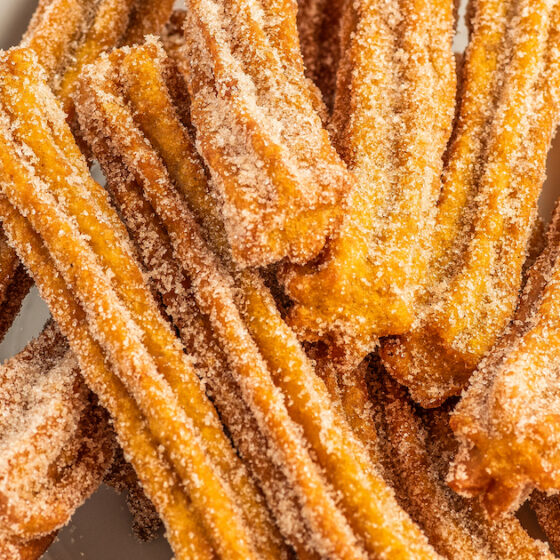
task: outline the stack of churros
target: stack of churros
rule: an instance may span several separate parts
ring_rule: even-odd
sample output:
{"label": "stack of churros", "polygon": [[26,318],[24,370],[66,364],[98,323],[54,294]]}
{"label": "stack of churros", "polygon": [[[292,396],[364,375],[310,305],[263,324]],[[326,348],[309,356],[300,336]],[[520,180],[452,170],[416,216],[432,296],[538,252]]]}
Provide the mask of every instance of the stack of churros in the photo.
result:
{"label": "stack of churros", "polygon": [[[41,0],[21,44],[0,55],[0,337],[6,333],[33,281],[53,316],[37,339],[0,367],[0,556],[9,560],[36,560],[103,479],[128,494],[139,536],[155,536],[161,524],[177,560],[448,560],[552,559],[560,541],[560,407],[559,210],[554,214],[545,242],[537,209],[548,151],[560,116],[560,0],[476,0],[468,10],[469,44],[459,71],[452,46],[458,15],[454,0],[186,0],[186,10],[172,11],[174,1],[128,0]],[[549,544],[532,536],[513,514],[528,498]],[[106,179],[105,189],[91,177],[91,166],[98,163]]]}
{"label": "stack of churros", "polygon": [[537,215],[537,202],[544,179],[546,156],[559,118],[560,53],[557,46],[560,28],[560,6],[559,2],[507,1],[482,0],[473,4],[471,19],[472,35],[466,54],[456,123],[445,166],[431,250],[432,262],[428,306],[410,332],[383,342],[381,354],[385,365],[394,377],[409,388],[415,400],[425,406],[434,406],[462,390],[485,353],[491,349],[513,318],[521,288],[523,264]]}

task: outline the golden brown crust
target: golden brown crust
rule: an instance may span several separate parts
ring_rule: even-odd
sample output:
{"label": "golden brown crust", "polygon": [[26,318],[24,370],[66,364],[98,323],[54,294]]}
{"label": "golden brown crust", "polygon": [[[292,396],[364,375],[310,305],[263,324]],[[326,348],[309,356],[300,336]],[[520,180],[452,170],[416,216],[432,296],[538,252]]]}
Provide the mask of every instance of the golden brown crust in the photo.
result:
{"label": "golden brown crust", "polygon": [[305,79],[296,26],[296,3],[289,1],[282,2],[245,0],[234,4],[213,0],[192,0],[187,3],[186,31],[188,68],[186,74],[192,101],[192,120],[197,130],[197,145],[211,172],[213,183],[223,201],[222,213],[234,258],[243,266],[261,266],[287,258],[294,262],[304,263],[317,255],[340,221],[343,201],[354,182],[331,144],[317,112],[316,96]]}
{"label": "golden brown crust", "polygon": [[[42,295],[78,357],[84,376],[110,411],[121,443],[134,465],[149,496],[168,525],[168,535],[179,557],[187,557],[193,553],[207,558],[210,554],[208,543],[193,512],[195,507],[214,545],[228,557],[252,558],[254,553],[230,490],[206,453],[211,447],[231,449],[218,423],[194,373],[173,334],[160,316],[155,303],[149,294],[117,216],[109,207],[104,191],[92,181],[54,98],[40,80],[41,71],[29,51],[15,49],[5,55],[2,87],[10,89],[10,96],[3,95],[2,174],[11,180],[2,184],[17,210],[4,198],[2,215],[8,236],[33,274]],[[25,143],[44,164],[36,167],[17,148],[17,140]],[[40,127],[49,120],[59,133],[40,143],[45,131]],[[9,102],[19,104],[18,121],[10,121],[5,105]],[[174,472],[161,461],[159,446],[165,447]],[[177,474],[188,488],[191,505],[176,481]],[[29,111],[43,114],[30,129]],[[229,474],[236,459],[228,460]],[[63,206],[56,199],[66,194]],[[204,445],[199,430],[204,429]],[[194,416],[194,410],[207,411]],[[37,234],[28,230],[31,223]],[[111,361],[105,361],[104,349]],[[59,154],[58,159],[52,157],[53,151]],[[82,232],[88,232],[87,243]],[[68,287],[76,294],[70,297]]]}
{"label": "golden brown crust", "polygon": [[473,32],[463,69],[463,89],[458,119],[446,166],[435,229],[432,292],[427,311],[410,333],[387,341],[382,350],[384,363],[395,378],[409,387],[415,400],[426,406],[434,406],[462,389],[485,352],[491,348],[510,321],[515,310],[522,281],[522,268],[537,209],[536,204],[543,181],[547,153],[558,119],[558,39],[560,10],[556,2],[533,3],[490,0],[478,0],[473,22]]}
{"label": "golden brown crust", "polygon": [[338,347],[349,355],[350,370],[375,348],[378,336],[407,332],[418,310],[417,299],[426,280],[426,266],[444,151],[451,131],[455,93],[454,59],[451,48],[453,21],[452,1],[424,2],[383,2],[364,0],[346,2],[341,26],[342,56],[338,69],[336,100],[332,124],[337,148],[357,178],[357,184],[349,198],[349,209],[338,232],[333,236],[320,260],[306,266],[289,268],[285,275],[286,291],[296,302],[290,314],[290,322],[302,337],[311,340],[319,338]]}

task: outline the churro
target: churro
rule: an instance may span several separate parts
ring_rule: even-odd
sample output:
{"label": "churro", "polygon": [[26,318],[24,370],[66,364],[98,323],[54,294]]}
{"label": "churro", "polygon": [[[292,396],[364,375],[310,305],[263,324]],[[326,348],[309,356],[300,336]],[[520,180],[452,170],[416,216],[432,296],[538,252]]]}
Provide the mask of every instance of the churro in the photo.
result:
{"label": "churro", "polygon": [[377,337],[406,332],[415,319],[418,298],[426,281],[426,268],[444,151],[451,131],[455,94],[455,67],[451,44],[454,22],[452,1],[411,3],[364,1],[346,2],[341,25],[341,59],[338,69],[336,98],[332,123],[337,147],[358,181],[349,198],[349,209],[340,229],[331,239],[323,257],[307,266],[287,268],[284,280],[287,292],[295,302],[289,321],[306,340],[320,339],[338,348],[352,370],[377,345]]}
{"label": "churro", "polygon": [[538,521],[546,536],[549,542],[556,551],[560,550],[560,501],[558,496],[549,496],[540,492],[534,492],[531,497],[530,503],[537,516]]}
{"label": "churro", "polygon": [[[208,539],[223,558],[251,558],[276,554],[275,533],[259,496],[231,447],[191,365],[169,326],[165,323],[137,265],[124,227],[110,206],[103,190],[92,180],[55,99],[42,80],[40,68],[31,50],[13,49],[4,54],[2,69],[2,187],[4,194],[2,216],[8,237],[30,270],[45,300],[79,360],[84,377],[112,416],[121,445],[129,457],[147,493],[166,522],[170,540],[178,557],[191,554],[209,557]],[[191,506],[176,482],[164,483],[171,476],[177,477],[187,490]],[[163,465],[160,450],[165,450],[170,465]],[[118,378],[106,367],[106,357]],[[12,110],[18,114],[17,122],[11,118]],[[251,519],[251,533],[244,521]],[[269,524],[259,532],[260,522]],[[33,165],[37,158],[43,165]]]}
{"label": "churro", "polygon": [[185,32],[187,40],[187,81],[191,97],[192,122],[196,128],[197,145],[209,168],[213,185],[219,193],[222,204],[221,210],[234,259],[243,266],[261,266],[287,258],[293,262],[304,263],[316,256],[341,219],[343,202],[354,181],[332,146],[317,109],[316,95],[305,78],[297,31],[295,2],[278,2],[247,0],[232,5],[214,0],[187,1]]}
{"label": "churro", "polygon": [[382,356],[388,371],[400,382],[408,386],[415,400],[425,406],[434,406],[462,389],[484,354],[492,347],[511,319],[516,307],[522,279],[522,267],[537,211],[536,205],[544,177],[546,156],[558,119],[560,75],[558,50],[560,11],[558,2],[482,0],[476,2],[472,20],[473,31],[464,62],[462,92],[457,123],[445,168],[442,191],[439,200],[433,251],[431,297],[425,314],[411,332],[383,343]]}
{"label": "churro", "polygon": [[559,399],[557,366],[558,356],[558,304],[560,300],[558,250],[560,239],[560,212],[557,208],[548,233],[547,247],[530,270],[521,303],[508,331],[481,363],[451,418],[451,425],[461,444],[450,474],[450,482],[453,488],[466,495],[481,495],[485,506],[492,515],[515,509],[535,487],[543,491],[560,490],[560,458],[557,432]]}
{"label": "churro", "polygon": [[445,482],[448,466],[457,449],[457,444],[448,425],[449,415],[446,409],[418,412],[404,390],[383,372],[382,389],[377,396],[383,415],[387,444],[384,448],[397,478],[397,493],[406,509],[425,531],[434,547],[444,556],[458,560],[491,559],[510,560],[539,558],[551,560],[553,556],[545,544],[530,537],[514,516],[510,515],[498,521],[490,520],[479,501],[462,498],[451,491]]}
{"label": "churro", "polygon": [[65,111],[69,113],[73,112],[71,97],[76,82],[84,66],[93,61],[100,54],[120,44],[133,44],[141,41],[146,34],[159,33],[169,18],[173,5],[173,0],[41,0],[30,22],[28,29],[21,42],[20,46],[33,49],[49,77],[49,83],[61,101]]}
{"label": "churro", "polygon": [[[369,554],[385,554],[390,550],[411,558],[433,557],[434,553],[416,528],[398,507],[389,489],[370,467],[368,455],[336,408],[294,335],[283,321],[270,294],[254,272],[237,268],[228,254],[227,239],[189,133],[189,127],[180,120],[181,109],[174,107],[172,96],[173,86],[165,86],[165,53],[151,40],[143,47],[113,53],[101,59],[87,71],[77,97],[78,114],[93,153],[105,164],[110,183],[119,182],[140,185],[144,203],[155,212],[171,243],[175,259],[183,268],[199,310],[211,326],[215,339],[226,358],[242,399],[272,450],[271,455],[294,490],[307,526],[311,532],[310,541],[320,554],[344,557],[363,557],[359,541]],[[309,453],[309,445],[313,450],[328,480],[340,496],[341,510],[333,503],[329,486]],[[111,171],[121,174],[111,179]],[[214,249],[213,255],[205,241]],[[356,541],[352,528],[360,540]]]}
{"label": "churro", "polygon": [[99,485],[113,457],[113,441],[106,417],[92,401],[92,397],[82,383],[77,365],[64,340],[52,323],[19,354],[5,363],[0,369],[0,434],[0,531],[0,539],[26,543],[51,534],[67,523],[74,511]]}

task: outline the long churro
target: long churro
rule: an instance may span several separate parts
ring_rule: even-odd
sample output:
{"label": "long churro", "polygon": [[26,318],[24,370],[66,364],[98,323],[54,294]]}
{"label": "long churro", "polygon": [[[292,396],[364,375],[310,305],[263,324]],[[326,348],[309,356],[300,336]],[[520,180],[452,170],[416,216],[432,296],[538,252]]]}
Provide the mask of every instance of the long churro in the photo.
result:
{"label": "long churro", "polygon": [[[370,467],[368,456],[337,409],[331,403],[325,386],[317,376],[294,335],[283,321],[261,279],[253,272],[237,268],[229,257],[223,228],[186,126],[179,120],[182,109],[175,107],[170,99],[174,85],[165,86],[165,55],[157,44],[149,42],[144,47],[114,52],[88,69],[77,99],[78,115],[94,154],[108,166],[109,181],[140,185],[144,201],[155,211],[171,242],[176,261],[181,263],[200,311],[209,323],[221,350],[225,355],[242,398],[273,451],[272,458],[279,465],[298,499],[307,526],[311,531],[311,542],[320,553],[349,557],[363,557],[348,525],[352,527],[370,554],[397,554],[417,558],[435,555],[417,529],[397,506],[390,491]],[[328,479],[339,495],[346,520],[332,501],[329,488],[309,454],[308,446],[312,447]],[[204,237],[215,251],[214,256],[205,244]],[[111,180],[111,171],[122,174]]]}
{"label": "long churro", "polygon": [[[135,261],[123,226],[109,205],[105,193],[90,177],[54,97],[40,80],[41,72],[29,50],[13,49],[4,55],[2,90],[2,187],[7,199],[2,212],[8,236],[28,266],[45,251],[38,245],[29,251],[31,232],[22,230],[27,220],[40,237],[67,286],[73,290],[83,309],[72,309],[72,315],[85,312],[88,328],[101,345],[120,379],[115,378],[105,367],[98,343],[83,334],[78,338],[74,320],[53,294],[51,269],[47,278],[41,278],[41,269],[34,272],[35,281],[76,354],[86,379],[110,411],[123,447],[134,465],[144,487],[167,523],[171,541],[178,555],[184,556],[189,548],[196,547],[203,557],[209,553],[193,513],[174,501],[173,484],[163,493],[160,476],[152,480],[147,471],[163,465],[154,463],[159,451],[150,443],[152,439],[165,450],[172,467],[183,484],[212,544],[224,558],[253,558],[258,553],[275,555],[274,531],[256,491],[224,434],[214,409],[206,398],[197,377],[174,335],[160,314]],[[127,407],[114,397],[126,388],[132,397]],[[183,513],[178,517],[168,506],[181,507]],[[269,524],[261,532],[256,521]],[[18,114],[17,122],[9,118],[13,110]],[[251,520],[251,535],[244,519]],[[140,410],[146,424],[144,429],[141,425]],[[36,158],[45,164],[33,166]]]}
{"label": "long churro", "polygon": [[495,515],[515,508],[535,488],[545,491],[560,490],[560,458],[557,432],[559,399],[557,362],[560,327],[558,323],[560,295],[558,250],[560,241],[560,211],[557,209],[548,233],[547,248],[530,270],[522,299],[510,329],[481,363],[451,418],[451,425],[461,444],[450,474],[451,486],[465,495],[482,495],[483,502],[491,514]]}
{"label": "long churro", "polygon": [[105,417],[95,405],[81,381],[76,363],[64,340],[52,324],[19,354],[4,364],[0,369],[0,467],[0,538],[28,542],[50,534],[64,525],[78,506],[97,488],[113,456],[112,436]]}
{"label": "long churro", "polygon": [[410,389],[414,399],[426,406],[435,405],[463,388],[482,357],[494,344],[509,322],[515,310],[522,280],[522,268],[537,209],[536,204],[544,177],[546,155],[558,121],[560,81],[558,40],[560,28],[560,7],[558,2],[483,0],[476,2],[472,21],[473,31],[463,68],[463,89],[457,124],[445,171],[442,192],[439,200],[432,269],[434,289],[426,314],[409,334],[385,342],[382,349],[383,360],[390,373]]}
{"label": "long churro", "polygon": [[288,268],[285,279],[286,291],[296,301],[289,318],[291,323],[306,339],[323,339],[347,354],[353,368],[377,345],[377,337],[406,332],[415,318],[417,301],[426,280],[426,268],[444,151],[451,131],[455,93],[454,59],[451,48],[454,19],[452,1],[401,3],[394,1],[364,0],[356,2],[346,2],[341,26],[342,56],[338,70],[336,99],[332,124],[338,149],[358,180],[349,198],[349,210],[338,233],[332,238],[322,259],[307,266]]}
{"label": "long churro", "polygon": [[196,129],[197,145],[209,168],[215,186],[223,201],[222,211],[233,256],[242,265],[266,265],[286,257],[293,262],[305,263],[317,255],[341,219],[343,200],[353,184],[353,179],[331,145],[318,113],[316,96],[305,78],[296,25],[296,3],[283,1],[279,2],[246,0],[232,4],[211,0],[188,0],[187,5],[186,26],[188,70],[186,74],[192,103],[192,121]]}

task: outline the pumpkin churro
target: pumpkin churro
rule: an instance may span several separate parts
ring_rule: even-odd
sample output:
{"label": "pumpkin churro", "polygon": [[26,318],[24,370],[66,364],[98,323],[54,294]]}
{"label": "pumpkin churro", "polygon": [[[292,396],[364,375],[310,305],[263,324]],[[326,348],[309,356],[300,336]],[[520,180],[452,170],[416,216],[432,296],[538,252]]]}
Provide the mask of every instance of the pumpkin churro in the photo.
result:
{"label": "pumpkin churro", "polygon": [[196,128],[197,145],[209,168],[213,182],[223,203],[221,209],[234,259],[242,265],[266,265],[287,257],[292,262],[304,263],[317,255],[341,219],[344,200],[354,181],[331,144],[318,112],[316,95],[305,78],[297,31],[295,3],[246,0],[232,4],[211,0],[187,1],[185,29],[187,41],[187,80],[191,97],[192,122]]}
{"label": "pumpkin churro", "polygon": [[382,354],[386,368],[398,381],[408,386],[414,399],[425,406],[436,405],[462,389],[484,354],[492,347],[511,319],[517,303],[525,254],[537,212],[536,204],[544,178],[546,155],[558,121],[560,81],[559,60],[560,5],[556,2],[512,2],[504,0],[481,0],[476,3],[472,21],[473,31],[464,62],[462,92],[457,122],[444,173],[442,192],[439,201],[433,252],[433,289],[427,311],[410,333],[383,343]]}
{"label": "pumpkin churro", "polygon": [[414,320],[427,275],[427,265],[444,151],[451,131],[455,93],[454,59],[451,48],[453,25],[453,5],[451,1],[402,3],[366,0],[346,3],[341,24],[342,56],[338,69],[336,99],[332,123],[337,147],[358,181],[349,198],[349,208],[340,229],[333,237],[320,260],[301,267],[288,267],[284,279],[287,292],[295,302],[290,314],[290,322],[303,337],[310,340],[319,338],[337,348],[352,370],[377,345],[377,337],[406,332]]}
{"label": "pumpkin churro", "polygon": [[451,418],[451,425],[461,444],[450,474],[452,488],[467,495],[480,495],[489,512],[494,515],[516,508],[534,487],[544,491],[560,490],[560,463],[559,448],[555,428],[558,423],[558,408],[559,404],[557,363],[558,359],[558,306],[560,299],[558,250],[560,239],[560,213],[557,209],[548,233],[547,247],[530,270],[521,303],[510,328],[496,346],[481,363]]}

